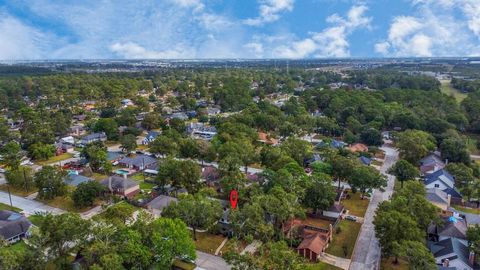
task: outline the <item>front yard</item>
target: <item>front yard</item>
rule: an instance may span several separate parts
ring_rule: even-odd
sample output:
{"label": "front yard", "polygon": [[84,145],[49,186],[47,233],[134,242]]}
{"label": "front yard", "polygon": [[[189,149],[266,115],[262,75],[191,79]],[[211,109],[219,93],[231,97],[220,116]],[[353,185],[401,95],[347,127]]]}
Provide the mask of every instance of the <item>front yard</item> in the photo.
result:
{"label": "front yard", "polygon": [[[208,233],[201,232],[197,232],[196,235],[197,241],[195,241],[195,243],[196,249],[207,253],[214,254],[217,248],[218,248],[225,238],[221,235],[215,235]],[[193,237],[193,231],[192,233],[192,239]]]}
{"label": "front yard", "polygon": [[4,185],[0,185],[0,190],[7,192],[9,190],[11,194],[23,197],[26,197],[36,192],[38,190],[34,187],[29,187],[26,191],[23,187],[21,188],[13,186],[9,186],[6,184],[2,184]]}
{"label": "front yard", "polygon": [[317,262],[319,263],[315,263],[307,264],[303,265],[303,269],[308,270],[340,270],[342,269],[335,266],[322,262]]}
{"label": "front yard", "polygon": [[42,166],[49,165],[56,165],[55,163],[72,158],[73,156],[73,154],[69,153],[65,153],[57,156],[54,156],[47,160],[41,161],[36,161],[35,163]]}
{"label": "front yard", "polygon": [[74,204],[73,200],[69,194],[67,194],[67,195],[55,197],[54,199],[50,200],[43,200],[37,199],[40,201],[48,205],[53,207],[62,209],[71,212],[81,213],[86,211],[102,203],[102,201],[97,199],[92,207],[77,208]]}
{"label": "front yard", "polygon": [[[342,220],[337,226],[334,230],[333,239],[326,251],[326,253],[336,256],[349,259],[352,255],[356,240],[360,230],[362,224],[351,221],[346,220]],[[339,230],[339,233],[336,232]]]}
{"label": "front yard", "polygon": [[344,205],[347,210],[349,210],[349,214],[360,217],[364,217],[366,211],[368,207],[369,201],[367,198],[361,199],[361,195],[360,192],[354,193],[353,194],[350,190],[349,192],[350,198],[341,201],[341,204]]}
{"label": "front yard", "polygon": [[12,207],[12,206],[6,204],[0,203],[0,210],[8,210],[13,211],[20,212],[23,210],[21,209],[16,207]]}

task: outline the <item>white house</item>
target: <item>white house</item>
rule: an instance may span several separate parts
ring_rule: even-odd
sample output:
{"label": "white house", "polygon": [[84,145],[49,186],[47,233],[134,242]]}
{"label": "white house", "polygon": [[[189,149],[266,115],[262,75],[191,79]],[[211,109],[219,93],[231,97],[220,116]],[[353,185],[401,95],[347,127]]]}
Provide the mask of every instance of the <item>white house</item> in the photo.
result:
{"label": "white house", "polygon": [[340,217],[343,212],[344,208],[344,206],[340,204],[336,204],[335,202],[329,209],[325,210],[323,210],[322,215],[328,217],[334,218],[336,219]]}

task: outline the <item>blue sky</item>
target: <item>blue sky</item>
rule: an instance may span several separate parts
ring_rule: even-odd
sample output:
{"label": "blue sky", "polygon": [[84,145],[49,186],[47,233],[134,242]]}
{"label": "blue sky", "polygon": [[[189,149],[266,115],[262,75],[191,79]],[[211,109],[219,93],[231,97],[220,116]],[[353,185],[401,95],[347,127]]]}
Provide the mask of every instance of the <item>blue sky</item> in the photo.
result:
{"label": "blue sky", "polygon": [[330,58],[334,57],[475,56],[480,56],[480,0],[254,0],[62,0],[0,0],[0,60],[64,59],[111,59],[214,58]]}

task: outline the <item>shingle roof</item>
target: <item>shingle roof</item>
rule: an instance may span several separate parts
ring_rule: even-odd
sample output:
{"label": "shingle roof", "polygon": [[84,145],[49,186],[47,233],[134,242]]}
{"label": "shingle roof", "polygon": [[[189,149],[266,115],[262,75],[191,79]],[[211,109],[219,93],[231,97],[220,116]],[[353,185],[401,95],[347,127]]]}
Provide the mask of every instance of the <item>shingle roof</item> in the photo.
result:
{"label": "shingle roof", "polygon": [[431,188],[426,190],[426,197],[428,201],[438,203],[448,204],[448,194],[441,190],[435,188]]}
{"label": "shingle roof", "polygon": [[362,156],[359,158],[361,162],[365,165],[370,165],[372,161],[370,161],[372,160],[364,156]]}
{"label": "shingle roof", "polygon": [[455,182],[454,177],[444,169],[440,169],[425,177],[425,185],[427,185],[436,181],[440,181],[444,183],[445,185],[449,186],[453,186]]}
{"label": "shingle roof", "polygon": [[429,247],[435,258],[442,257],[451,254],[455,254],[454,259],[458,259],[464,262],[465,264],[470,265],[468,260],[469,252],[468,247],[464,245],[461,241],[455,238],[448,238],[438,242],[429,242]]}
{"label": "shingle roof", "polygon": [[7,240],[16,236],[26,233],[31,226],[31,222],[24,216],[16,212],[7,210],[0,210],[0,236]]}
{"label": "shingle roof", "polygon": [[178,201],[176,198],[168,196],[162,195],[160,195],[148,203],[147,206],[153,209],[162,210],[172,203],[172,202],[176,202]]}
{"label": "shingle roof", "polygon": [[139,185],[136,181],[118,176],[111,176],[101,181],[100,183],[108,188],[109,188],[109,182],[111,178],[111,186],[113,190],[125,190],[135,186]]}
{"label": "shingle roof", "polygon": [[125,157],[120,160],[119,159],[119,163],[130,165],[138,167],[143,167],[143,165],[145,165],[144,167],[149,167],[157,163],[157,160],[155,158],[145,155],[136,155],[132,157]]}
{"label": "shingle roof", "polygon": [[64,179],[64,183],[71,186],[78,186],[79,184],[87,182],[92,181],[92,179],[85,176],[73,174],[69,174],[71,175],[67,175]]}
{"label": "shingle roof", "polygon": [[325,246],[327,241],[326,237],[324,236],[320,233],[316,233],[311,235],[306,236],[302,242],[300,244],[297,249],[308,249],[316,253],[316,254],[320,254]]}
{"label": "shingle roof", "polygon": [[450,195],[454,198],[462,198],[462,196],[456,189],[452,188],[447,188],[443,190],[444,193],[445,191],[445,193]]}
{"label": "shingle roof", "polygon": [[440,157],[434,154],[431,154],[425,157],[420,160],[420,165],[441,164],[439,165],[444,164]]}

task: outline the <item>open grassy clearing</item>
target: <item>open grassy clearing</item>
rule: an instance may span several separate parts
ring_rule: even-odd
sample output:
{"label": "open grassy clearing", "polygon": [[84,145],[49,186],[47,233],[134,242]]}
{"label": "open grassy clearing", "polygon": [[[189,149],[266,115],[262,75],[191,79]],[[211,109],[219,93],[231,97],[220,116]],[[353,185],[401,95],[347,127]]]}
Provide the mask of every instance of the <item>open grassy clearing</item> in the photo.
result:
{"label": "open grassy clearing", "polygon": [[13,186],[9,186],[6,184],[2,184],[4,185],[0,185],[0,190],[7,192],[10,191],[11,194],[19,196],[24,197],[28,196],[38,191],[37,190],[37,189],[33,187],[29,187],[27,190],[24,188],[23,187],[21,188]]}
{"label": "open grassy clearing", "polygon": [[452,87],[451,82],[448,80],[441,80],[441,92],[447,95],[452,96],[459,102],[463,101],[467,96],[467,94],[463,93]]}
{"label": "open grassy clearing", "polygon": [[13,207],[7,204],[0,203],[0,210],[6,210],[20,212],[22,211],[22,209],[15,207]]}
{"label": "open grassy clearing", "polygon": [[341,270],[341,268],[322,262],[317,262],[319,263],[313,263],[305,264],[303,265],[305,270]]}
{"label": "open grassy clearing", "polygon": [[[196,235],[197,240],[195,242],[196,249],[207,253],[214,254],[217,248],[218,248],[225,238],[221,235],[214,235],[209,233],[197,232]],[[193,237],[193,231],[192,233],[192,239]]]}
{"label": "open grassy clearing", "polygon": [[349,210],[349,214],[354,215],[360,217],[364,217],[366,211],[369,203],[369,201],[367,198],[361,199],[361,195],[360,192],[354,193],[353,194],[350,190],[349,192],[350,198],[348,199],[342,200],[341,203],[345,208]]}
{"label": "open grassy clearing", "polygon": [[41,166],[50,165],[57,165],[56,163],[72,158],[73,158],[73,154],[71,153],[66,153],[56,156],[54,156],[50,158],[47,160],[40,161],[36,161],[34,162]]}

